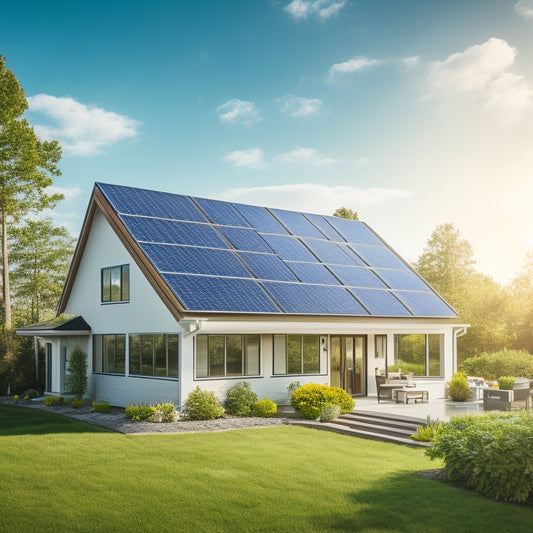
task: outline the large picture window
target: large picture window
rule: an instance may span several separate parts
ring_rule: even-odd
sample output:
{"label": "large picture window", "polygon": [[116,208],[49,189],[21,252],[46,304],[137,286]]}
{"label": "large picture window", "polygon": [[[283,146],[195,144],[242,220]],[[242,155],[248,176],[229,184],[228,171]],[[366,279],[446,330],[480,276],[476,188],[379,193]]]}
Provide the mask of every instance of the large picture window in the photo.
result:
{"label": "large picture window", "polygon": [[93,345],[93,371],[107,373],[125,374],[125,359],[126,351],[124,334],[112,334],[110,335],[95,335]]}
{"label": "large picture window", "polygon": [[104,303],[121,302],[125,302],[129,301],[130,295],[130,280],[129,265],[121,265],[119,266],[109,267],[101,269],[101,301]]}
{"label": "large picture window", "polygon": [[226,377],[239,376],[254,376],[260,374],[260,335],[242,335],[236,334],[216,335],[199,334],[196,338],[196,378]]}
{"label": "large picture window", "polygon": [[129,334],[129,374],[142,376],[178,378],[179,344],[177,334]]}
{"label": "large picture window", "polygon": [[318,335],[274,335],[274,365],[273,372],[276,375],[289,374],[316,374],[320,373],[320,347]]}
{"label": "large picture window", "polygon": [[389,361],[388,371],[393,372],[409,373],[412,372],[414,376],[441,377],[441,358],[443,339],[443,335],[437,334],[398,334],[394,336],[394,361]]}

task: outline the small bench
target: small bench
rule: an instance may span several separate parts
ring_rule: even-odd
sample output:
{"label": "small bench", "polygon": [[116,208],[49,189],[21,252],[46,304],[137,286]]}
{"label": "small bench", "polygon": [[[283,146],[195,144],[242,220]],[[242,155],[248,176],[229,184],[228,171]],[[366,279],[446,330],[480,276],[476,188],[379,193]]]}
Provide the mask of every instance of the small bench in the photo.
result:
{"label": "small bench", "polygon": [[403,388],[401,389],[397,389],[394,391],[396,396],[396,403],[403,403],[408,404],[410,399],[415,403],[427,403],[429,400],[429,391],[420,389],[412,388]]}

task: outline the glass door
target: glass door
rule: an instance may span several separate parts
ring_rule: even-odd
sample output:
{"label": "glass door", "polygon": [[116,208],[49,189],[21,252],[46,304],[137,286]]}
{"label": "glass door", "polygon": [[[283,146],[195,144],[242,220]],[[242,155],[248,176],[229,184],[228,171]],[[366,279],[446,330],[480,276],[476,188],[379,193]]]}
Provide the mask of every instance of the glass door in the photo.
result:
{"label": "glass door", "polygon": [[331,386],[341,387],[353,396],[358,395],[364,395],[366,391],[365,376],[366,354],[366,336],[360,335],[355,336],[331,336],[330,341],[330,378]]}

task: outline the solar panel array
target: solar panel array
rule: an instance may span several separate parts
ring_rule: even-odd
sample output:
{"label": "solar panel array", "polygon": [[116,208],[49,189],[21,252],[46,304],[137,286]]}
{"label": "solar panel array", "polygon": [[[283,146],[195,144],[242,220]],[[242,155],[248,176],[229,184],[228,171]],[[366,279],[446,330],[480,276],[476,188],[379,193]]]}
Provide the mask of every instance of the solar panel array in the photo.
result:
{"label": "solar panel array", "polygon": [[363,222],[318,215],[204,199],[129,187],[98,183],[98,187],[134,239],[185,310],[190,312],[407,317],[456,317],[454,310]]}

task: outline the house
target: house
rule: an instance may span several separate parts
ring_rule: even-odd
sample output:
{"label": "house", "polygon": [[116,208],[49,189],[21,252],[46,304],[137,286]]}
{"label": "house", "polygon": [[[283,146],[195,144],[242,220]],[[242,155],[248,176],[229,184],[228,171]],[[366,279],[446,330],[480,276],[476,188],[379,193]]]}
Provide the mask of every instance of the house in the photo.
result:
{"label": "house", "polygon": [[454,310],[424,280],[365,223],[328,216],[252,206],[96,182],[55,320],[18,330],[19,334],[43,338],[46,343],[46,393],[68,393],[67,359],[76,345],[88,353],[89,397],[123,407],[136,402],[171,402],[180,406],[195,387],[212,390],[222,399],[226,390],[236,382],[247,381],[260,398],[267,397],[278,403],[287,403],[287,387],[294,381],[323,383],[341,387],[353,395],[376,395],[375,374],[390,371],[414,372],[418,386],[430,391],[431,397],[442,397],[456,365],[456,338],[466,331]]}

